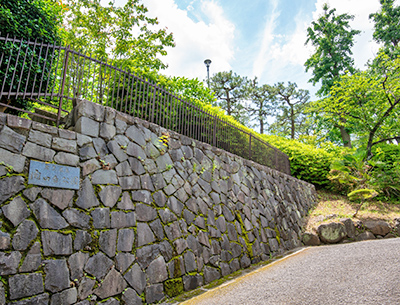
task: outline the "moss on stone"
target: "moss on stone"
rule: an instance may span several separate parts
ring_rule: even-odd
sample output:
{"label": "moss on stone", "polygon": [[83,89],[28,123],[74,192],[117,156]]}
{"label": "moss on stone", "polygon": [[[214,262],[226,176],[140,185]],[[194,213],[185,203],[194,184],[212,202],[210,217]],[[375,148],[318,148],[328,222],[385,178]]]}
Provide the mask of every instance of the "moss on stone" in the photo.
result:
{"label": "moss on stone", "polygon": [[276,225],[275,228],[276,229],[274,229],[276,233],[276,238],[278,242],[278,244],[281,244],[280,233]]}
{"label": "moss on stone", "polygon": [[167,280],[164,284],[164,289],[166,294],[170,297],[174,297],[179,295],[183,293],[183,282],[182,278],[175,278],[173,279]]}

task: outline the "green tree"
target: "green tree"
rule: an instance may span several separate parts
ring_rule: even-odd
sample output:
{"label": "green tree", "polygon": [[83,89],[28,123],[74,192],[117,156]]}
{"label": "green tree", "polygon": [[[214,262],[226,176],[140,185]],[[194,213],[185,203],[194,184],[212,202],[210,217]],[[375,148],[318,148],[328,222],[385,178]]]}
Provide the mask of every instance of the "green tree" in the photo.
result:
{"label": "green tree", "polygon": [[379,43],[383,43],[384,47],[390,52],[393,52],[399,44],[400,40],[400,6],[394,6],[394,0],[380,0],[381,8],[379,12],[373,13],[368,17],[374,21],[374,29],[373,38]]}
{"label": "green tree", "polygon": [[[2,37],[7,35],[11,38],[30,40],[36,39],[40,42],[51,43],[59,43],[63,32],[61,29],[63,7],[58,2],[47,0],[20,0],[16,1],[0,0],[0,30]],[[43,85],[40,89],[39,82],[32,81],[35,77],[41,79],[49,84],[52,82],[51,76],[52,68],[50,60],[45,61],[44,59],[47,48],[34,47],[23,42],[15,42],[9,41],[0,41],[0,52],[3,53],[3,58],[0,68],[0,78],[4,92],[12,91],[16,91],[19,83],[19,88],[23,88],[28,92],[33,92],[37,93],[46,89]],[[31,102],[27,99],[3,96],[0,101],[6,105],[12,105],[22,109],[30,109]],[[24,68],[24,63],[27,57],[32,64],[31,70]],[[8,106],[0,106],[0,111],[4,112]],[[55,55],[50,52],[50,57]],[[6,111],[14,112],[10,109]]]}
{"label": "green tree", "polygon": [[275,88],[278,100],[281,102],[278,107],[280,114],[276,117],[276,121],[274,124],[280,128],[278,129],[283,129],[289,131],[284,134],[289,134],[291,139],[295,139],[296,132],[298,133],[300,128],[304,125],[306,119],[305,110],[307,105],[310,98],[309,91],[301,89],[297,89],[297,84],[289,82],[287,86],[283,85],[285,84],[281,82],[277,84],[276,83]]}
{"label": "green tree", "polygon": [[227,72],[219,72],[213,75],[210,79],[210,87],[218,101],[218,106],[225,110],[228,115],[232,116],[239,122],[244,125],[247,125],[249,121],[249,117],[245,103],[249,96],[249,88],[250,82],[246,77],[242,77],[231,71]]}
{"label": "green tree", "polygon": [[[340,76],[348,73],[352,74],[356,71],[354,67],[354,62],[351,49],[354,44],[354,36],[361,32],[350,28],[349,22],[355,17],[348,14],[336,15],[336,9],[330,9],[328,5],[324,3],[323,8],[323,14],[319,17],[317,21],[313,21],[311,25],[307,30],[307,37],[306,44],[310,43],[315,48],[315,52],[311,56],[305,63],[306,71],[312,70],[313,76],[310,80],[314,85],[321,81],[321,87],[318,91],[319,96],[323,96],[328,94],[335,81],[339,80]],[[335,128],[339,128],[344,146],[351,147],[351,142],[349,130],[344,127],[345,123],[344,118],[339,115],[334,123]]]}
{"label": "green tree", "polygon": [[249,108],[249,114],[254,117],[258,122],[260,129],[260,134],[263,134],[265,130],[265,126],[267,123],[267,117],[275,114],[277,97],[276,96],[276,91],[274,87],[266,84],[258,86],[257,79],[254,79],[251,85],[250,97],[252,102]]}
{"label": "green tree", "polygon": [[171,33],[167,33],[167,29],[151,30],[150,28],[156,26],[158,22],[157,18],[149,18],[146,14],[149,10],[138,0],[128,0],[126,4],[122,7],[116,6],[115,1],[111,1],[108,6],[101,6],[101,0],[66,0],[68,11],[66,14],[66,24],[67,32],[66,41],[72,48],[77,49],[84,48],[83,51],[93,53],[97,58],[110,60],[124,69],[137,70],[143,73],[147,73],[150,71],[158,71],[167,67],[159,57],[166,55],[166,47],[174,47],[174,42],[173,37]]}
{"label": "green tree", "polygon": [[375,69],[370,69],[363,72],[358,72],[353,75],[344,75],[331,89],[329,97],[321,101],[321,106],[327,114],[330,114],[332,119],[335,120],[334,113],[340,111],[347,124],[355,126],[366,150],[366,158],[369,159],[372,154],[371,150],[374,145],[394,140],[400,140],[400,86],[399,82],[400,74],[400,56],[393,60],[386,55],[380,54],[381,58],[377,61],[381,64],[380,70],[383,74],[377,73]]}

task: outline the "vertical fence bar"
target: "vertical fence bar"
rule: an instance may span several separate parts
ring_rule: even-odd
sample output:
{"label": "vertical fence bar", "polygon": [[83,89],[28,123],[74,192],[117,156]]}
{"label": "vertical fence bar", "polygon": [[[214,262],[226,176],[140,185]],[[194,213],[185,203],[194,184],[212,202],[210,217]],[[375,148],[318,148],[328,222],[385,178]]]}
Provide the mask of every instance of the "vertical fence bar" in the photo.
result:
{"label": "vertical fence bar", "polygon": [[249,158],[251,161],[252,157],[252,135],[253,134],[249,133]]}
{"label": "vertical fence bar", "polygon": [[65,81],[67,72],[69,57],[70,49],[68,45],[65,51],[65,53],[64,68],[62,80],[61,89],[59,101],[58,112],[57,116],[57,120],[56,125],[58,129],[58,127],[60,122],[62,107],[62,98],[63,100]]}
{"label": "vertical fence bar", "polygon": [[8,99],[10,99],[12,89],[15,76],[18,65],[18,62],[20,54],[22,47],[23,40],[21,39],[19,48],[16,61],[15,66],[15,68],[12,76],[11,83],[8,96]]}
{"label": "vertical fence bar", "polygon": [[155,108],[156,96],[156,85],[154,82],[153,96],[151,108],[151,111],[150,122],[154,123],[154,112]]}
{"label": "vertical fence bar", "polygon": [[216,146],[217,139],[216,138],[217,119],[217,116],[215,116],[214,119],[214,125],[212,139],[212,145],[215,146]]}

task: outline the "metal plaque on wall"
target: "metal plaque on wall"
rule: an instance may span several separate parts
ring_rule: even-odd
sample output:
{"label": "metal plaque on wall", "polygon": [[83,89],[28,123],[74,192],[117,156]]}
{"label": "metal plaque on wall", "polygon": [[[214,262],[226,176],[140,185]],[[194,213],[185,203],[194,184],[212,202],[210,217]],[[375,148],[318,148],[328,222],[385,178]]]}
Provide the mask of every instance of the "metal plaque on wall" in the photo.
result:
{"label": "metal plaque on wall", "polygon": [[80,168],[59,165],[36,161],[31,161],[30,164],[29,175],[29,179],[28,183],[36,185],[43,186],[59,188],[74,189],[78,190],[80,182]]}

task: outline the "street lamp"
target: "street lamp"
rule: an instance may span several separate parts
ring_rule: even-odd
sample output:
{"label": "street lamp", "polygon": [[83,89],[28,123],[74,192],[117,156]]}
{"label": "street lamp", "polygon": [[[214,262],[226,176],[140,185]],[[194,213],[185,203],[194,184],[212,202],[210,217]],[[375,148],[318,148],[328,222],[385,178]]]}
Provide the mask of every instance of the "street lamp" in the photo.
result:
{"label": "street lamp", "polygon": [[212,61],[210,59],[206,59],[204,62],[205,66],[206,64],[207,70],[207,80],[208,88],[210,87],[209,78],[209,68]]}

